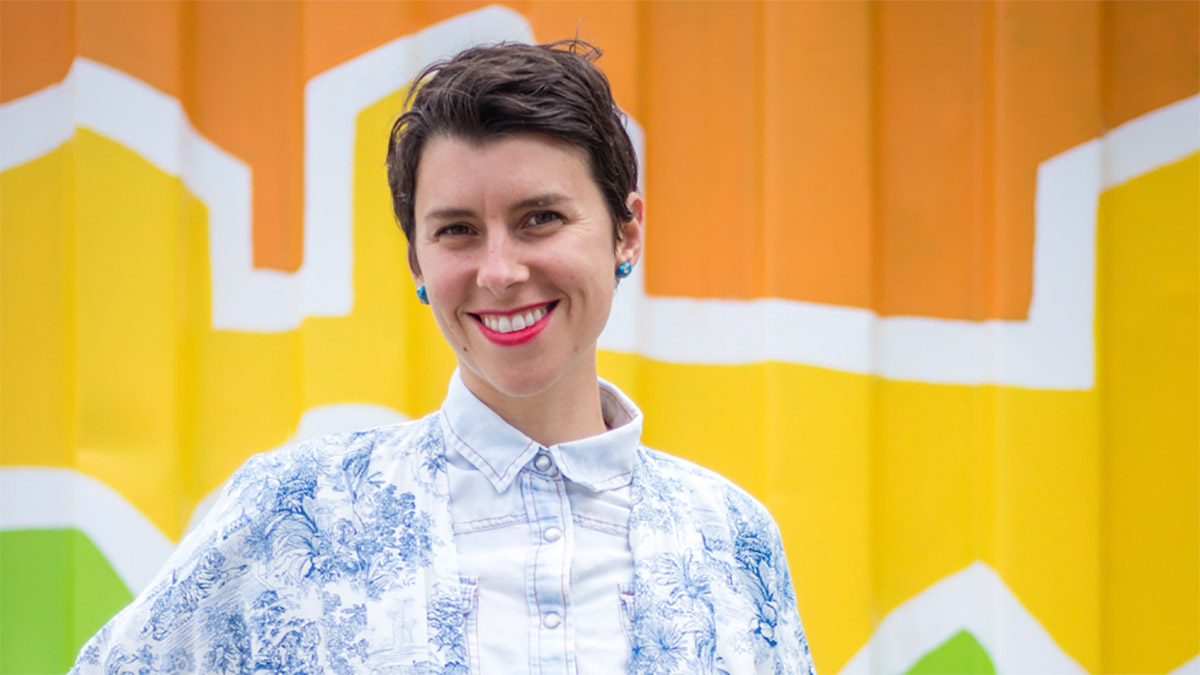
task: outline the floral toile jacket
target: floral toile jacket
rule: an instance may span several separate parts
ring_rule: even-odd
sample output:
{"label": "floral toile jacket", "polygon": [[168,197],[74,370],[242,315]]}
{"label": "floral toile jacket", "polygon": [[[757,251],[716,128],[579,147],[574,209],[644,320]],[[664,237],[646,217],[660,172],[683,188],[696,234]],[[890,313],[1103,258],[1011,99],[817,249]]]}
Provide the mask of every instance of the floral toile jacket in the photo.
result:
{"label": "floral toile jacket", "polygon": [[[338,435],[256,456],[236,472],[206,521],[183,542],[150,586],[85,645],[71,673],[466,673],[465,585],[460,581],[453,542],[441,432],[436,413],[415,422]],[[797,611],[793,587],[777,527],[760,503],[717,474],[642,446],[635,461],[630,526],[635,578],[630,673],[815,673]]]}

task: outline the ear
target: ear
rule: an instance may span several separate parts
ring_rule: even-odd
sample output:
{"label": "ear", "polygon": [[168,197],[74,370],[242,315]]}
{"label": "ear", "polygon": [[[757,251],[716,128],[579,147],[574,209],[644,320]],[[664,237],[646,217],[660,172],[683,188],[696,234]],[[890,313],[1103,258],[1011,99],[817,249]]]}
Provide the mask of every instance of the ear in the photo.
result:
{"label": "ear", "polygon": [[411,275],[415,286],[420,286],[423,282],[423,277],[420,270],[420,266],[418,262],[414,245],[410,243],[407,248],[407,260]]}
{"label": "ear", "polygon": [[626,204],[633,217],[621,224],[622,239],[617,243],[617,263],[628,262],[635,267],[639,263],[643,248],[644,237],[645,203],[644,197],[635,191],[631,191],[628,196]]}

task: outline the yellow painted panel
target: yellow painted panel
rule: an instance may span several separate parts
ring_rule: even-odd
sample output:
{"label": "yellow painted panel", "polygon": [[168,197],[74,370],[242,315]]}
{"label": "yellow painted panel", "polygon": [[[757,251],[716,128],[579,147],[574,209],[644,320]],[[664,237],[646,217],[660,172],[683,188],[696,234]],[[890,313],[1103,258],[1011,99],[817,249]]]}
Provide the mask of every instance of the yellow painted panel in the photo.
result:
{"label": "yellow painted panel", "polygon": [[760,496],[778,522],[786,546],[803,619],[815,660],[826,673],[838,670],[869,637],[875,620],[871,559],[870,402],[876,378],[793,364],[769,363],[765,365],[766,391],[765,490]]}
{"label": "yellow painted panel", "polygon": [[117,489],[170,536],[176,536],[183,524],[178,489],[180,470],[176,447],[179,431],[177,422],[180,307],[178,295],[180,214],[185,192],[180,181],[162,172],[125,147],[82,128],[76,132],[75,235],[75,372],[77,468]]}
{"label": "yellow painted panel", "polygon": [[1200,250],[1200,162],[1194,154],[1185,160],[1157,170],[1104,193],[1099,210],[1099,368],[1106,450],[1102,598],[1104,672],[1166,672],[1200,653],[1200,421],[1200,316],[1198,283]]}
{"label": "yellow painted panel", "polygon": [[879,380],[872,405],[872,445],[871,468],[873,535],[872,559],[876,599],[880,612],[887,612],[937,580],[964,567],[984,553],[978,543],[988,536],[990,524],[975,519],[986,497],[992,474],[987,459],[992,441],[982,430],[989,422],[988,392],[979,388]]}
{"label": "yellow painted panel", "polygon": [[1102,671],[1098,656],[1099,641],[1100,527],[1101,513],[1099,411],[1095,392],[1061,392],[1000,388],[995,399],[996,434],[994,550],[985,559],[1064,651],[1091,672]]}
{"label": "yellow painted panel", "polygon": [[300,390],[302,375],[299,360],[300,338],[296,331],[277,334],[258,334],[211,330],[199,336],[193,356],[195,360],[196,418],[198,424],[194,431],[190,465],[193,471],[194,497],[198,499],[219,485],[251,455],[278,447],[294,434],[301,413]]}
{"label": "yellow painted panel", "polygon": [[0,465],[70,466],[74,460],[72,327],[74,234],[73,227],[75,198],[72,189],[75,142],[68,142],[46,155],[0,174],[0,371]]}
{"label": "yellow painted panel", "polygon": [[1043,392],[1004,387],[953,386],[879,380],[874,417],[874,455],[871,463],[875,589],[879,612],[886,613],[940,579],[979,559],[989,564],[1067,653],[1089,669],[1096,669],[1098,588],[1099,450],[1095,396],[1087,392]]}
{"label": "yellow painted panel", "polygon": [[[773,510],[784,533],[810,635],[824,667],[839,668],[865,640],[875,620],[931,583],[977,558],[990,562],[1063,647],[1090,670],[1099,670],[1099,645],[1111,642],[1105,663],[1117,669],[1150,669],[1145,650],[1121,651],[1122,640],[1099,640],[1100,467],[1096,395],[895,382],[789,364],[724,367],[665,364],[627,355],[601,354],[601,373],[633,394],[647,413],[646,442],[716,469],[755,493]],[[356,400],[390,404],[414,415],[437,406],[450,357],[440,364],[401,342],[392,368],[417,373],[391,392],[358,386],[341,372],[387,372],[368,344],[349,341],[369,332],[405,339],[403,323],[388,319],[389,286],[406,314],[426,321],[420,340],[448,353],[411,291],[386,202],[358,199],[366,226],[356,227],[359,301],[348,318],[309,320],[300,334],[258,335],[209,330],[206,212],[173,180],[106,139],[80,133],[81,167],[118,166],[116,178],[80,195],[79,235],[91,253],[78,262],[80,331],[95,348],[80,350],[81,416],[89,422],[83,448],[117,448],[118,453],[85,455],[80,467],[112,484],[173,537],[191,504],[253,452],[274,447],[290,434],[299,410],[325,402]],[[1164,402],[1195,403],[1195,289],[1195,241],[1178,241],[1177,227],[1154,254],[1111,263],[1146,267],[1113,270],[1123,280],[1158,279],[1155,289],[1106,284],[1113,302],[1141,306],[1150,290],[1167,299],[1152,322],[1123,306],[1107,342],[1107,376],[1133,378],[1105,396],[1115,436],[1136,428],[1137,463],[1116,452],[1106,466],[1114,501],[1107,511],[1113,537],[1107,544],[1106,626],[1115,636],[1114,617],[1136,616],[1176,664],[1195,651],[1195,605],[1177,590],[1196,578],[1196,541],[1178,515],[1196,512],[1194,407]],[[1164,334],[1176,368],[1112,367],[1112,350],[1133,348],[1160,355]],[[1110,217],[1108,247],[1144,251],[1145,223]],[[170,223],[175,208],[183,228],[134,229],[102,238],[131,203],[146,211],[137,222]],[[300,404],[298,354],[311,349],[314,361],[304,385],[315,402]],[[1195,178],[1195,160],[1166,175],[1182,185]],[[149,425],[110,407],[114,397],[152,420]],[[1146,443],[1170,450],[1144,471]],[[1114,540],[1150,537],[1152,555]],[[1154,418],[1156,425],[1120,426],[1130,415]],[[1179,597],[1174,610],[1156,618],[1137,608],[1160,609]],[[1118,199],[1149,180],[1108,195],[1111,210]],[[9,171],[4,186],[19,186],[20,172]],[[181,453],[174,459],[168,448],[177,437]],[[187,287],[183,300],[172,295],[177,284]],[[178,371],[172,367],[175,350],[183,354]],[[54,155],[27,169],[52,166]],[[19,262],[4,269],[18,280]],[[175,487],[193,486],[182,499]],[[1163,597],[1145,604],[1147,591]],[[127,339],[130,325],[142,332]]]}
{"label": "yellow painted panel", "polygon": [[693,366],[642,360],[631,394],[647,418],[642,439],[646,445],[686,458],[716,471],[753,494],[762,496],[766,483],[766,459],[761,449],[765,446],[765,364],[742,366]]}

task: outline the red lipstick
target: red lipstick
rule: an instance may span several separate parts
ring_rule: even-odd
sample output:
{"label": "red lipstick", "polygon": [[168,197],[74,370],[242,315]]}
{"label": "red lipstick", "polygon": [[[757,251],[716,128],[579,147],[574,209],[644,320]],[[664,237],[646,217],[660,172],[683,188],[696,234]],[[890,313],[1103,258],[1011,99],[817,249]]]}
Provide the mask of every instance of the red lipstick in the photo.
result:
{"label": "red lipstick", "polygon": [[548,306],[545,315],[533,324],[518,331],[503,333],[488,328],[480,318],[476,318],[479,327],[483,335],[492,342],[504,346],[513,346],[522,344],[531,340],[545,328],[557,304],[556,301]]}

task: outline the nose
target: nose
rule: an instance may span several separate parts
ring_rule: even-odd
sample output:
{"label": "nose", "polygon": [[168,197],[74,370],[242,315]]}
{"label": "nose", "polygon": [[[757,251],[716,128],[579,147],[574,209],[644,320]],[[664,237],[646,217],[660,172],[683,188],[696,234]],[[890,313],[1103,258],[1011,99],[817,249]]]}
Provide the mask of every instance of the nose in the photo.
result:
{"label": "nose", "polygon": [[489,237],[485,254],[477,274],[477,285],[498,295],[529,278],[529,270],[522,260],[520,246],[505,234]]}

